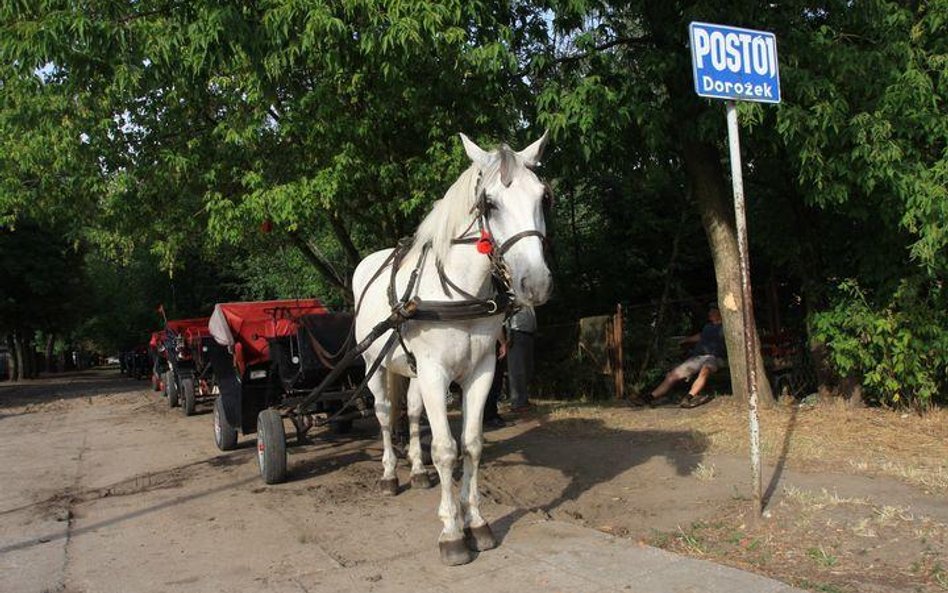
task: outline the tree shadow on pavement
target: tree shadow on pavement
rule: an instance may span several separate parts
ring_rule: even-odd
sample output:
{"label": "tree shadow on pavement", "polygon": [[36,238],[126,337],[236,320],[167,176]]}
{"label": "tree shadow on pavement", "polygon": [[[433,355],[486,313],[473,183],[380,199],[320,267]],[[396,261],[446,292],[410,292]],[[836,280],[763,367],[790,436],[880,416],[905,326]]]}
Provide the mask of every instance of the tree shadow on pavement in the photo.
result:
{"label": "tree shadow on pavement", "polygon": [[[18,382],[0,382],[0,409],[46,403],[58,400],[68,400],[86,397],[93,398],[136,391],[150,391],[150,384],[146,381],[132,379],[124,376],[114,369],[97,369],[87,371],[45,375],[38,379]],[[29,412],[22,412],[17,414],[4,415],[0,412],[0,419],[7,416],[18,415]]]}
{"label": "tree shadow on pavement", "polygon": [[574,502],[590,489],[613,480],[622,474],[655,458],[663,458],[673,466],[678,476],[689,476],[702,460],[709,446],[708,437],[695,431],[640,430],[607,428],[601,420],[572,418],[547,421],[508,439],[486,444],[482,464],[489,474],[502,474],[507,471],[528,472],[538,468],[553,469],[561,475],[555,480],[544,479],[538,471],[537,478],[544,482],[533,489],[528,497],[507,490],[500,479],[487,477],[483,481],[482,491],[495,495],[500,501],[518,509],[493,522],[495,533],[502,540],[514,523],[529,513],[536,513],[549,518],[566,503]]}

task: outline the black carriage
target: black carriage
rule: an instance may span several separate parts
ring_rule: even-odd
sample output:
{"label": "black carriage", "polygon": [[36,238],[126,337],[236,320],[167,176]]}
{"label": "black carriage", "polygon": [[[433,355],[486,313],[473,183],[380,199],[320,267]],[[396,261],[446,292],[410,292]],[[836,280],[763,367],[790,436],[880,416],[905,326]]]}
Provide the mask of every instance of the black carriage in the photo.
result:
{"label": "black carriage", "polygon": [[215,442],[224,451],[236,448],[239,433],[245,435],[256,434],[261,475],[267,483],[282,482],[286,475],[286,437],[283,420],[288,417],[295,426],[297,439],[303,441],[311,428],[328,424],[335,432],[347,432],[354,419],[372,414],[372,403],[368,396],[350,397],[364,376],[364,364],[360,359],[340,372],[328,388],[321,390],[319,398],[307,398],[336,367],[345,353],[352,322],[351,313],[331,313],[315,299],[219,304],[211,317],[210,331],[216,343],[208,350],[221,396],[215,400],[214,413]]}
{"label": "black carriage", "polygon": [[198,402],[203,398],[210,398],[216,394],[215,381],[212,369],[210,351],[215,344],[208,331],[208,318],[197,318],[167,321],[165,330],[158,333],[158,351],[161,357],[156,361],[155,374],[160,378],[170,407],[180,406],[186,416],[194,415]]}

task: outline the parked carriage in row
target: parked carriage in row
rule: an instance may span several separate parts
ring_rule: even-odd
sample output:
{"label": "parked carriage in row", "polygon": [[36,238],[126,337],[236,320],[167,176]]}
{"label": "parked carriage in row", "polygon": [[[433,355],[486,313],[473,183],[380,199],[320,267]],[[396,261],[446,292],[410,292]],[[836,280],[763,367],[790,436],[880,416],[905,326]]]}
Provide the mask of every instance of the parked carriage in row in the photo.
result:
{"label": "parked carriage in row", "polygon": [[213,344],[208,329],[209,318],[199,318],[167,321],[165,329],[152,334],[152,340],[155,356],[152,378],[154,389],[163,391],[171,407],[181,406],[186,416],[193,415],[200,399],[213,397],[216,393],[214,376],[210,362],[209,350]]}
{"label": "parked carriage in row", "polygon": [[299,405],[314,388],[320,384],[333,369],[345,351],[351,327],[352,314],[331,312],[316,299],[301,299],[217,304],[210,319],[209,331],[215,343],[208,349],[220,394],[214,405],[215,442],[220,449],[226,451],[236,447],[239,433],[245,435],[256,434],[261,475],[267,483],[282,482],[286,476],[286,438],[283,419],[289,417],[296,428],[297,439],[303,440],[312,427],[328,424],[337,432],[348,431],[354,419],[371,415],[372,401],[367,398],[348,399],[354,387],[363,379],[364,364],[352,365],[316,400],[299,410]]}
{"label": "parked carriage in row", "polygon": [[141,379],[148,376],[150,365],[149,350],[147,345],[142,344],[130,350],[119,353],[119,360],[120,372],[134,379]]}

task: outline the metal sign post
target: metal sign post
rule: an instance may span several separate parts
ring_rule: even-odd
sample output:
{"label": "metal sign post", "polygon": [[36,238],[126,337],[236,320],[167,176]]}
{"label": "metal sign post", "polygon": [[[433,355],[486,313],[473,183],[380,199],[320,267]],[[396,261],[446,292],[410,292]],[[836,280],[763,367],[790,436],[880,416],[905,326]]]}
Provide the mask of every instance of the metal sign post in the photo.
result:
{"label": "metal sign post", "polygon": [[752,485],[756,517],[762,512],[762,487],[756,358],[757,342],[754,319],[740,147],[739,129],[736,100],[772,103],[780,103],[779,76],[775,35],[767,32],[695,22],[689,28],[695,89],[698,95],[711,98],[726,99],[726,113],[741,280],[744,354],[746,390],[748,397]]}

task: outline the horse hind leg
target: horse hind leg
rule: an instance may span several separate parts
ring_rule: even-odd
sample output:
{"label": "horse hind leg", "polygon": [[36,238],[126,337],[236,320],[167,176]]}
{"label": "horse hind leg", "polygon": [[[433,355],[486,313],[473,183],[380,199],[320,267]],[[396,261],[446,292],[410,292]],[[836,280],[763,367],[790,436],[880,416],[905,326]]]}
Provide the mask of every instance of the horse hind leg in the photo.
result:
{"label": "horse hind leg", "polygon": [[407,410],[409,425],[409,443],[408,456],[411,462],[411,489],[431,489],[432,484],[424,464],[420,438],[420,419],[423,409],[423,401],[417,381],[412,381],[408,387],[407,396]]}
{"label": "horse hind leg", "polygon": [[383,495],[396,495],[398,491],[398,478],[395,470],[397,459],[392,442],[393,409],[391,395],[386,388],[386,378],[377,372],[369,381],[368,386],[375,397],[375,412],[380,426],[383,448],[382,462],[383,466],[383,474],[379,483],[380,490]]}

